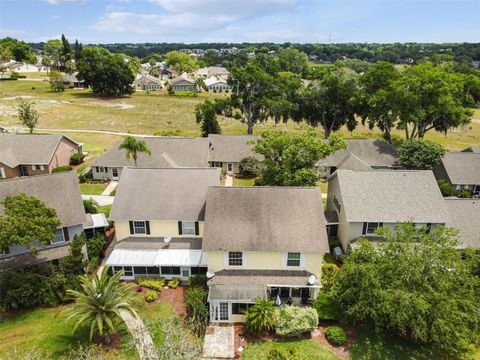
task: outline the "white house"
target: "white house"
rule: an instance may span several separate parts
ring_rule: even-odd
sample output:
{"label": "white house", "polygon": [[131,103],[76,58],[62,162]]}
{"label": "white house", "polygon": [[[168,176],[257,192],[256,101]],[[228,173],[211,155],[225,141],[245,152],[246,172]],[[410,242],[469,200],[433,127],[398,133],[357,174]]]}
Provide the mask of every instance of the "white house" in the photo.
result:
{"label": "white house", "polygon": [[204,82],[208,92],[229,92],[233,89],[232,88],[227,82],[225,78],[213,76],[205,80]]}

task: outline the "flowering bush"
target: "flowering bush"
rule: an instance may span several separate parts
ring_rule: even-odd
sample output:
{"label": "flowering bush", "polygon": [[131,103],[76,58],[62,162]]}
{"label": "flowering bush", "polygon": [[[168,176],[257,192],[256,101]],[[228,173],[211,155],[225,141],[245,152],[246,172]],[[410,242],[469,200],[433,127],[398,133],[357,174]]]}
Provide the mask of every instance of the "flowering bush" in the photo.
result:
{"label": "flowering bush", "polygon": [[168,283],[168,287],[171,288],[175,289],[176,288],[180,285],[180,279],[175,277],[176,278],[172,278]]}
{"label": "flowering bush", "polygon": [[318,315],[315,309],[308,307],[287,306],[279,309],[276,324],[276,334],[283,336],[299,336],[307,332],[310,332],[316,329],[318,325]]}

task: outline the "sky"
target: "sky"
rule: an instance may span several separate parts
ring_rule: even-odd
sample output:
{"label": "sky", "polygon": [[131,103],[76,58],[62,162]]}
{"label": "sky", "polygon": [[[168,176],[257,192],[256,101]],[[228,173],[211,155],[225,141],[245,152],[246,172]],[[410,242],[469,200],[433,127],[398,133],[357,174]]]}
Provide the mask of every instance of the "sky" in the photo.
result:
{"label": "sky", "polygon": [[0,37],[10,36],[30,42],[39,42],[60,37],[63,32],[71,41],[77,38],[84,44],[105,43],[180,42],[187,43],[210,42],[295,42],[299,43],[372,42],[386,43],[393,42],[480,42],[480,0],[295,0],[0,0]]}

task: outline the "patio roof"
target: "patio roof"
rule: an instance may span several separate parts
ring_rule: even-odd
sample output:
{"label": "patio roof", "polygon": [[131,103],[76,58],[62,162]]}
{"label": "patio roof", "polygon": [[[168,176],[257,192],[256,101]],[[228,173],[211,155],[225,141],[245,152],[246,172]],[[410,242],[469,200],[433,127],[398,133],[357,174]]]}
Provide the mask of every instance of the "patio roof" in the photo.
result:
{"label": "patio roof", "polygon": [[266,295],[266,291],[264,286],[243,286],[245,287],[232,286],[214,285],[209,287],[208,301],[237,301],[254,302],[255,299],[260,298],[264,298]]}
{"label": "patio roof", "polygon": [[106,263],[107,266],[207,266],[207,254],[200,250],[172,249],[164,249],[160,250],[148,249],[123,249],[115,248],[110,255]]}
{"label": "patio roof", "polygon": [[314,274],[304,270],[234,270],[222,270],[216,273],[215,276],[208,281],[209,287],[216,285],[239,286],[263,286],[284,287],[320,287],[318,280],[311,286],[308,282],[309,277]]}

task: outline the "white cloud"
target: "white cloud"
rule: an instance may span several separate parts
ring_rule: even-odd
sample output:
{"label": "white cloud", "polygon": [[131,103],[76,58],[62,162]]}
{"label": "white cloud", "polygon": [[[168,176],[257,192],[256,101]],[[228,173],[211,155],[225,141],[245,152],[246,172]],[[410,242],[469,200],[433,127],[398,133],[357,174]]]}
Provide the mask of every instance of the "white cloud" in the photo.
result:
{"label": "white cloud", "polygon": [[51,20],[57,20],[61,19],[61,16],[56,15],[52,15],[54,16],[51,16]]}
{"label": "white cloud", "polygon": [[75,2],[84,3],[88,1],[89,0],[45,0],[49,3],[53,5],[57,5],[61,3],[62,2]]}

